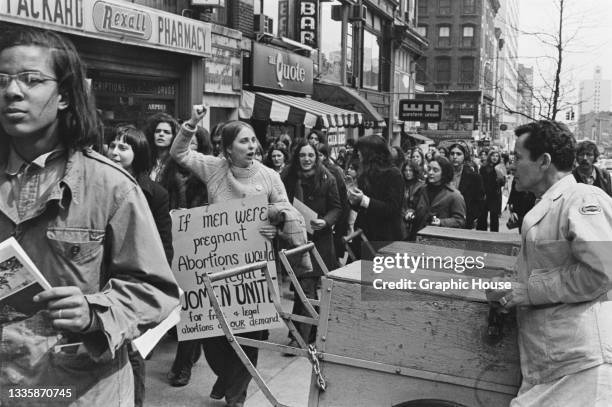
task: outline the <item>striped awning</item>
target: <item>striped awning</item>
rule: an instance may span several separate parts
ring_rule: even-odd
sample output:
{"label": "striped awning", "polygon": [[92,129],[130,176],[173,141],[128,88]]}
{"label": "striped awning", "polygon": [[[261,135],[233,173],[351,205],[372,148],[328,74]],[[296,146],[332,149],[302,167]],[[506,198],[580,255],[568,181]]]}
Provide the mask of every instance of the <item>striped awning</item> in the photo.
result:
{"label": "striped awning", "polygon": [[289,123],[306,126],[312,128],[349,127],[355,127],[363,123],[363,114],[356,112],[338,108],[330,105],[315,101],[310,98],[258,92],[243,91],[239,112],[240,118],[245,119],[269,120],[273,122]]}

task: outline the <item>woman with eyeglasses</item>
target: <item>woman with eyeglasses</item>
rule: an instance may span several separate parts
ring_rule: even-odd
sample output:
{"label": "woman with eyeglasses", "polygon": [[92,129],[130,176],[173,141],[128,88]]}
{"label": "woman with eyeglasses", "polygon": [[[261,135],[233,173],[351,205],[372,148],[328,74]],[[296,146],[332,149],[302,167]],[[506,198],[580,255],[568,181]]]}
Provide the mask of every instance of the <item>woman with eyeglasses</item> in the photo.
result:
{"label": "woman with eyeglasses", "polygon": [[[23,295],[22,301],[3,302],[0,320],[0,404],[4,406],[58,404],[74,406],[97,406],[122,407],[134,405],[134,387],[128,355],[129,342],[160,323],[179,303],[179,290],[169,266],[145,196],[131,175],[91,149],[101,138],[96,112],[85,77],[85,67],[73,44],[58,33],[21,26],[12,28],[4,26],[0,39],[0,243],[14,236],[52,288]],[[11,398],[11,389],[57,389],[61,386],[65,400]]]}

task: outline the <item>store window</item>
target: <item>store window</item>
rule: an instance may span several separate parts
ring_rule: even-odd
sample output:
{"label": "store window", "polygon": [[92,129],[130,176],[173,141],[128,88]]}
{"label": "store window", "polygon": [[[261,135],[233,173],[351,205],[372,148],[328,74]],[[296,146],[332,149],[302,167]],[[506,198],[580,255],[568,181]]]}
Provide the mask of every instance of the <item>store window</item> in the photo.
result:
{"label": "store window", "polygon": [[446,25],[443,25],[438,27],[438,47],[450,48],[451,44],[450,33],[450,26]]}
{"label": "store window", "polygon": [[128,123],[133,124],[140,128],[144,126],[147,117],[153,114],[162,112],[175,116],[177,111],[178,81],[154,79],[148,79],[119,76],[108,76],[91,72],[91,88],[95,96],[97,108],[101,111],[104,127],[105,137],[110,136],[115,125]]}
{"label": "store window", "polygon": [[363,80],[362,87],[375,90],[380,90],[380,46],[379,37],[364,29],[363,36],[364,40],[363,41]]}
{"label": "store window", "polygon": [[[342,48],[341,44],[342,32],[342,22],[333,20],[331,16],[332,6],[342,6],[339,1],[321,3],[321,26],[320,53],[321,57],[320,61],[319,72],[321,80],[338,83],[342,82],[341,72],[342,60]],[[347,37],[347,41],[353,39]]]}
{"label": "store window", "polygon": [[475,46],[474,41],[475,36],[474,33],[475,30],[473,25],[466,25],[462,27],[462,47],[465,48],[472,48]]}
{"label": "store window", "polygon": [[474,84],[474,57],[464,57],[460,59],[460,82],[465,83]]}
{"label": "store window", "polygon": [[436,82],[445,83],[449,83],[451,80],[451,59],[448,57],[437,57],[436,60]]}

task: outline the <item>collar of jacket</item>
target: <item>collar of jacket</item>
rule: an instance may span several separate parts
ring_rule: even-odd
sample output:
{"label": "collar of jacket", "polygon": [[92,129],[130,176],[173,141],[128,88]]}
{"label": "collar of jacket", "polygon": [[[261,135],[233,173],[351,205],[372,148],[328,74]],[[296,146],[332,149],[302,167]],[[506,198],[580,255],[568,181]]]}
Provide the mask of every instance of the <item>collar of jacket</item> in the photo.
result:
{"label": "collar of jacket", "polygon": [[572,185],[576,185],[577,183],[572,173],[570,173],[550,187],[542,196],[540,201],[526,214],[523,222],[522,235],[524,239],[528,230],[534,226],[547,214],[551,207],[553,202],[559,199]]}

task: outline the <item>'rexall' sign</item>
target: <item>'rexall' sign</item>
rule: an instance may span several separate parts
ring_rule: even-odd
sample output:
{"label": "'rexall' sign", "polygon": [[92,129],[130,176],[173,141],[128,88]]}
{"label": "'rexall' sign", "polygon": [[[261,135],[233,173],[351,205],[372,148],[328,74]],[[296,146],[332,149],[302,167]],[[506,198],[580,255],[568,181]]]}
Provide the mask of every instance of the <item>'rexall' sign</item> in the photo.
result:
{"label": "'rexall' sign", "polygon": [[406,121],[435,122],[441,121],[442,115],[442,103],[439,101],[427,101],[419,100],[403,99],[399,101],[399,120]]}

